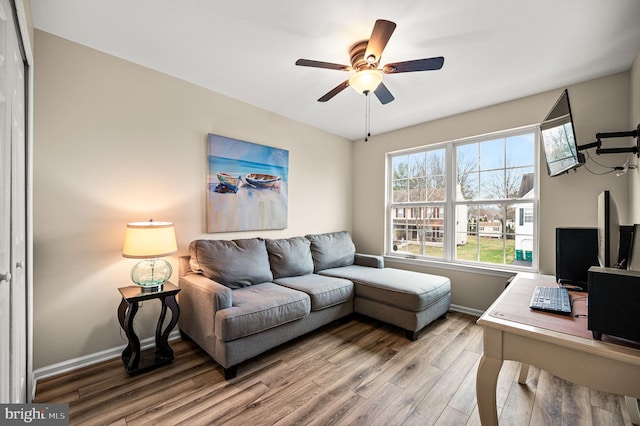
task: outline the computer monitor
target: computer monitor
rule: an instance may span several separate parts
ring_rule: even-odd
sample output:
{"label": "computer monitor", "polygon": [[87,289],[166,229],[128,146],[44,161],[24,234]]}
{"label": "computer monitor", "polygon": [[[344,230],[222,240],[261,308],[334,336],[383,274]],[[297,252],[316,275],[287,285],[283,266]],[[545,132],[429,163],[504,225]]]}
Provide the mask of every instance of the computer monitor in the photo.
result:
{"label": "computer monitor", "polygon": [[640,224],[635,224],[631,232],[629,250],[627,259],[627,270],[640,271]]}
{"label": "computer monitor", "polygon": [[598,254],[598,229],[594,227],[589,228],[568,227],[564,228],[556,228],[556,281],[560,284],[575,287],[580,287],[581,290],[586,291],[588,286],[588,271],[590,267],[599,265]]}
{"label": "computer monitor", "polygon": [[620,237],[619,232],[619,219],[616,205],[609,191],[605,190],[600,193],[598,197],[598,253],[599,265],[602,267],[617,267],[619,242]]}
{"label": "computer monitor", "polygon": [[620,225],[620,236],[619,243],[618,256],[618,260],[617,267],[623,269],[631,269],[629,266],[630,263],[631,251],[633,245],[634,237],[635,225]]}

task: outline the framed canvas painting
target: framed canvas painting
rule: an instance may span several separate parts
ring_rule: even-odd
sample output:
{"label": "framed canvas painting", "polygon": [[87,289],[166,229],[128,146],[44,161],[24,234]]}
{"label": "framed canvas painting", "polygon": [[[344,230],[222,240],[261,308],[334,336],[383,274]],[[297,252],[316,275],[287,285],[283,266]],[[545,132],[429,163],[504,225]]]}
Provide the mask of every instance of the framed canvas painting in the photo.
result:
{"label": "framed canvas painting", "polygon": [[260,230],[285,229],[287,225],[288,193],[288,151],[217,135],[208,134],[207,225],[208,233]]}

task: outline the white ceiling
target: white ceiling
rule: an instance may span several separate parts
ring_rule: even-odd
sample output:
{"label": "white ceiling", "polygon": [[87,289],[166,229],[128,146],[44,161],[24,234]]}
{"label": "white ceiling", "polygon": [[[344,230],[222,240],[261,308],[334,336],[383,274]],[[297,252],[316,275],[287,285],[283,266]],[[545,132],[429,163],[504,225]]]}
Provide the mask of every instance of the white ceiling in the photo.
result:
{"label": "white ceiling", "polygon": [[245,102],[352,140],[362,139],[365,129],[365,97],[348,88],[326,103],[317,102],[318,98],[349,77],[348,72],[295,66],[298,57],[349,65],[349,47],[357,41],[368,39],[376,18],[395,21],[397,27],[384,51],[381,64],[437,56],[445,56],[444,67],[438,71],[385,75],[384,82],[396,100],[383,106],[375,98],[371,98],[371,128],[373,134],[380,133],[577,83],[629,69],[640,47],[640,1],[636,0],[412,0],[206,0],[31,0],[34,24],[36,28],[196,84]]}

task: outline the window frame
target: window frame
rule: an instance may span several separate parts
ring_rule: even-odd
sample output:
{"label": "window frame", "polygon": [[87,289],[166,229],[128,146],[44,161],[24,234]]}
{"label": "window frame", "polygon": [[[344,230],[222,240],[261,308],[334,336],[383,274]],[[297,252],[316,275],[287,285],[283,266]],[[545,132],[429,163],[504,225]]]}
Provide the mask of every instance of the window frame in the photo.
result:
{"label": "window frame", "polygon": [[[512,273],[517,272],[538,272],[539,264],[539,244],[540,162],[539,155],[540,137],[539,125],[530,125],[517,128],[443,142],[435,143],[386,153],[385,204],[385,255],[389,260],[407,263],[431,264],[436,267],[459,270],[498,272]],[[534,178],[533,198],[456,200],[457,185],[450,185],[449,182],[456,182],[456,148],[461,145],[490,141],[496,139],[504,139],[525,134],[533,134],[534,139],[533,168]],[[456,206],[474,204],[481,205],[498,204],[507,202],[511,204],[532,204],[533,229],[532,234],[533,245],[531,266],[477,262],[456,259]],[[393,202],[393,159],[400,156],[435,150],[445,148],[445,186],[446,196],[444,201],[401,202]],[[398,207],[406,209],[435,207],[443,205],[444,221],[444,239],[442,258],[394,252],[394,221],[393,208]],[[501,235],[503,240],[507,231],[506,225]],[[508,164],[504,164],[504,169],[508,168]],[[516,222],[520,219],[516,217]]]}

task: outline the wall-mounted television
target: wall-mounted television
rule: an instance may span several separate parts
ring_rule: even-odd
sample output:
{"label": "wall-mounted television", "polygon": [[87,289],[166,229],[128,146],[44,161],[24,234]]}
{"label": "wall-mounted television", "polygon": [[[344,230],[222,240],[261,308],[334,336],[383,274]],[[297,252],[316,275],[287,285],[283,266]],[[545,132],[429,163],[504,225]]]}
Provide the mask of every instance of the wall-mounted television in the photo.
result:
{"label": "wall-mounted television", "polygon": [[573,119],[569,99],[568,91],[565,89],[543,121],[540,126],[548,173],[549,176],[556,176],[567,172],[584,164],[584,155],[579,153],[574,130]]}

